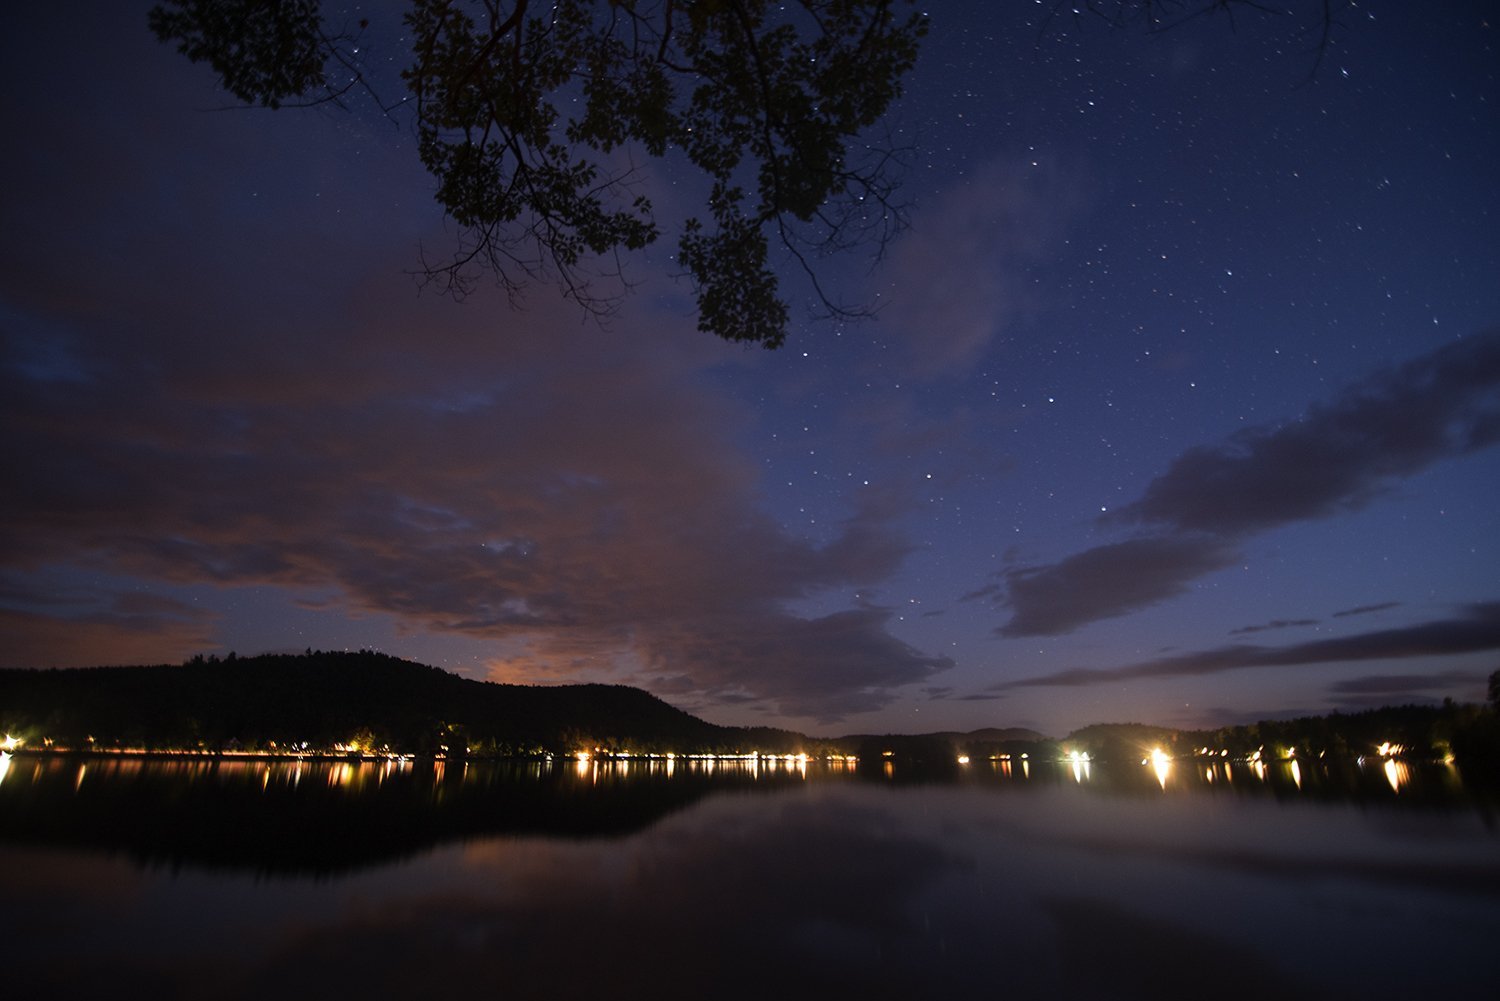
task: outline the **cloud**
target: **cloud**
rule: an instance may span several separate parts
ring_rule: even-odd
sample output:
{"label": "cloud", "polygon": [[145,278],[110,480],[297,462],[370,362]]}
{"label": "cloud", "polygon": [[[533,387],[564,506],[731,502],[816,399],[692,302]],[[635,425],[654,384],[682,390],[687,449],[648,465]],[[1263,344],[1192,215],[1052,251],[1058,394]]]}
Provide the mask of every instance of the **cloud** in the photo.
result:
{"label": "cloud", "polygon": [[4,651],[0,653],[0,668],[41,668],[59,666],[134,664],[180,661],[187,653],[216,647],[213,635],[214,617],[208,613],[164,604],[156,608],[139,607],[143,603],[122,599],[91,610],[68,613],[0,607],[0,634],[5,637]]}
{"label": "cloud", "polygon": [[[158,359],[157,372],[144,376],[104,334],[81,342],[93,375],[86,383],[44,383],[11,365],[0,376],[8,434],[0,450],[17,476],[0,486],[0,548],[15,571],[84,563],[149,582],[273,585],[295,593],[338,594],[333,606],[348,612],[389,613],[411,629],[528,641],[507,673],[551,675],[632,663],[692,678],[708,696],[733,689],[797,714],[829,719],[885,704],[892,688],[923,679],[949,662],[923,656],[885,631],[889,614],[869,609],[805,620],[786,611],[786,605],[826,589],[874,585],[897,570],[910,546],[892,525],[901,510],[872,491],[825,545],[790,534],[758,507],[756,464],[731,443],[748,418],[711,391],[694,364],[695,344],[666,327],[652,345],[603,337],[545,309],[505,320],[517,329],[492,331],[493,314],[387,295],[351,309],[347,322],[310,333],[316,347],[301,353],[255,321],[223,318],[212,339],[229,366],[181,344],[202,326],[185,307],[149,342],[131,346]],[[73,644],[66,659],[105,656]],[[400,350],[412,355],[405,367],[386,360]],[[163,636],[167,648],[187,637]]]}
{"label": "cloud", "polygon": [[912,229],[894,247],[886,269],[900,279],[882,319],[900,327],[911,354],[907,371],[924,378],[966,371],[1006,326],[1028,310],[1026,268],[1048,257],[1089,204],[1084,185],[1070,172],[1047,160],[998,158],[980,166],[969,177],[914,212]]}
{"label": "cloud", "polygon": [[1273,620],[1266,623],[1241,627],[1230,631],[1230,635],[1243,635],[1261,632],[1316,625],[1320,621],[1315,619],[1293,619],[1291,620]]}
{"label": "cloud", "polygon": [[1334,612],[1332,618],[1340,618],[1373,613],[1388,610],[1399,607],[1401,603],[1392,601],[1355,607]]}
{"label": "cloud", "polygon": [[1469,605],[1464,616],[1281,647],[1236,645],[1154,659],[1111,669],[1073,669],[996,685],[996,691],[1030,687],[1077,687],[1153,678],[1207,675],[1238,669],[1442,656],[1500,649],[1500,601]]}
{"label": "cloud", "polygon": [[1239,557],[1233,547],[1218,539],[1202,536],[1174,538],[1142,538],[1096,547],[1048,566],[1015,568],[1002,572],[1006,588],[1005,602],[1012,610],[1011,619],[996,631],[1006,637],[1061,635],[1095,620],[1127,614],[1185,592],[1189,582],[1205,574],[1232,565]]}
{"label": "cloud", "polygon": [[[481,293],[464,304],[418,295],[404,273],[435,215],[411,152],[310,118],[200,114],[190,109],[197,73],[140,32],[120,44],[161,57],[169,75],[120,74],[121,89],[81,88],[77,114],[87,118],[105,90],[124,108],[149,109],[149,129],[120,128],[111,169],[74,191],[75,170],[55,179],[40,158],[11,158],[0,170],[30,197],[0,204],[7,235],[0,263],[0,571],[32,584],[0,601],[15,628],[34,638],[6,656],[49,665],[171,659],[214,646],[215,622],[127,614],[104,596],[56,610],[35,606],[41,575],[109,575],[152,591],[187,585],[272,587],[334,616],[384,615],[404,634],[450,634],[497,642],[507,677],[654,676],[673,678],[684,698],[753,699],[824,718],[884,704],[892,690],[947,666],[892,637],[878,609],[806,619],[787,610],[810,595],[880,584],[907,556],[898,506],[871,490],[823,542],[787,531],[761,504],[761,465],[741,448],[757,416],[730,398],[711,370],[739,351],[693,331],[691,319],[633,298],[613,331],[581,326],[578,311],[539,289],[523,312]],[[96,136],[53,127],[45,155],[72,166],[97,164]],[[270,627],[266,643],[302,647]]]}
{"label": "cloud", "polygon": [[[996,631],[1006,637],[1062,634],[1098,620],[1130,613],[1184,593],[1192,580],[1233,563],[1237,541],[1286,524],[1361,508],[1396,483],[1441,460],[1465,455],[1500,443],[1500,330],[1452,343],[1394,369],[1355,384],[1291,424],[1245,430],[1220,443],[1190,448],[1149,484],[1141,498],[1099,519],[1101,527],[1142,526],[1152,535],[1096,547],[1049,565],[1002,572],[1000,581],[964,595],[965,600],[986,599],[1013,610],[1010,620]],[[1393,603],[1346,610],[1340,616],[1385,610]]]}
{"label": "cloud", "polygon": [[814,718],[821,723],[839,722],[847,716],[880,708],[892,702],[894,689],[920,682],[953,665],[949,658],[928,656],[886,632],[892,611],[860,608],[805,620],[769,609],[759,616],[740,614],[719,621],[699,619],[666,625],[652,624],[639,629],[653,664],[688,666],[692,678],[711,700],[747,693],[775,702],[783,714]]}
{"label": "cloud", "polygon": [[1367,696],[1381,696],[1400,695],[1438,691],[1458,685],[1469,684],[1479,685],[1483,680],[1479,675],[1461,671],[1446,671],[1423,675],[1371,675],[1337,681],[1328,686],[1329,693],[1336,695]]}
{"label": "cloud", "polygon": [[962,603],[978,601],[994,601],[1003,603],[1005,595],[1005,587],[1003,583],[993,582],[968,592],[960,596],[958,600]]}
{"label": "cloud", "polygon": [[1500,442],[1500,333],[1491,332],[1453,343],[1395,369],[1349,387],[1330,404],[1313,408],[1301,419],[1279,427],[1247,429],[1221,443],[1189,449],[1147,487],[1142,498],[1110,514],[1108,521],[1146,523],[1178,530],[1237,536],[1363,507],[1394,483],[1442,460],[1486,448]]}

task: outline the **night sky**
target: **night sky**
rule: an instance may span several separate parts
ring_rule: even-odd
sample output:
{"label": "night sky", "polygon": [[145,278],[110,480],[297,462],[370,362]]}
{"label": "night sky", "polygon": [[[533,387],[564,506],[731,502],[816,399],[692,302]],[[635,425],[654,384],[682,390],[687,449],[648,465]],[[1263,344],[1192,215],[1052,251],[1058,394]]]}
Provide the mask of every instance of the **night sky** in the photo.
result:
{"label": "night sky", "polygon": [[[455,304],[412,280],[421,253],[453,247],[405,120],[394,124],[358,100],[349,111],[243,110],[145,28],[146,3],[19,6],[0,40],[6,147],[0,179],[0,666],[174,663],[196,654],[372,648],[493,681],[632,683],[716,723],[782,725],[818,734],[1030,726],[1055,735],[1100,720],[1199,726],[1407,702],[1479,701],[1500,657],[1500,61],[1493,3],[1364,3],[1344,10],[1320,62],[1315,2],[1289,17],[1205,17],[1159,34],[1044,16],[1050,3],[930,4],[932,30],[889,127],[915,149],[904,187],[912,228],[878,262],[861,253],[824,262],[821,276],[841,299],[879,307],[874,321],[817,320],[810,289],[785,270],[795,318],[786,347],[773,353],[700,334],[668,240],[627,262],[634,291],[603,328],[541,285],[515,310],[496,289]],[[666,163],[645,176],[665,219],[688,213],[702,185]],[[397,34],[379,4],[366,9],[375,46]]]}

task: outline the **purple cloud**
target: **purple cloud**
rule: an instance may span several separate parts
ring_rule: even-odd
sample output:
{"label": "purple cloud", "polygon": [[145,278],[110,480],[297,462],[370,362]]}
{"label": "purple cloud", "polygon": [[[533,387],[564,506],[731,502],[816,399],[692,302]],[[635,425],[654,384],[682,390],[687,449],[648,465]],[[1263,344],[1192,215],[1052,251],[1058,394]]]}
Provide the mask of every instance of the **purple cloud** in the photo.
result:
{"label": "purple cloud", "polygon": [[1341,618],[1373,613],[1392,609],[1400,606],[1401,602],[1385,602],[1360,606],[1348,609],[1337,611],[1332,614],[1332,618]]}
{"label": "purple cloud", "polygon": [[130,601],[114,601],[95,608],[60,610],[23,609],[0,607],[0,634],[5,637],[4,651],[0,655],[0,668],[157,663],[178,660],[184,652],[214,648],[214,616],[200,611],[166,606],[156,609],[133,607]]}
{"label": "purple cloud", "polygon": [[1233,564],[1239,557],[1233,546],[1212,537],[1185,537],[1177,538],[1144,538],[1096,547],[1048,566],[1016,568],[1003,572],[1007,605],[1013,610],[1010,620],[996,631],[1006,637],[1061,635],[1096,620],[1127,614],[1185,592],[1191,580]]}
{"label": "purple cloud", "polygon": [[1088,206],[1087,186],[1069,171],[1047,160],[997,158],[976,168],[968,178],[943,193],[914,218],[912,229],[892,250],[891,270],[902,277],[885,317],[913,334],[908,371],[926,378],[966,371],[1005,327],[1031,310],[1025,269],[1049,255]]}
{"label": "purple cloud", "polygon": [[[882,583],[911,548],[897,527],[902,503],[872,490],[819,542],[784,528],[761,503],[762,468],[740,445],[759,416],[729,399],[711,368],[731,357],[669,299],[632,299],[617,331],[580,327],[578,312],[542,294],[520,311],[482,293],[463,305],[423,296],[404,275],[418,244],[447,245],[410,150],[352,118],[339,130],[312,116],[203,115],[197,108],[223,102],[201,69],[169,56],[131,16],[131,27],[92,64],[105,89],[80,83],[53,59],[27,57],[14,68],[38,86],[66,87],[74,113],[99,125],[87,134],[59,120],[50,105],[20,102],[14,127],[32,138],[31,153],[5,161],[6,178],[29,197],[0,200],[0,302],[0,469],[0,608],[8,662],[58,665],[176,660],[215,646],[222,622],[95,592],[47,603],[54,582],[97,576],[166,591],[174,586],[275,588],[294,604],[344,619],[367,617],[401,633],[495,640],[490,672],[506,679],[656,678],[677,697],[730,703],[741,697],[825,718],[885,703],[893,690],[948,666],[894,638],[878,608],[812,618],[789,611],[807,597]],[[272,623],[262,631],[271,646],[303,646]],[[143,52],[159,58],[159,73],[139,73]]]}
{"label": "purple cloud", "polygon": [[[1500,443],[1500,332],[1494,331],[1456,342],[1350,387],[1329,404],[1312,408],[1301,420],[1278,427],[1251,428],[1217,444],[1189,449],[1147,487],[1142,498],[1100,519],[1102,525],[1138,524],[1177,535],[1158,535],[1099,546],[1050,565],[1003,572],[1004,594],[997,583],[964,595],[966,599],[986,598],[1013,610],[1010,620],[996,631],[1003,636],[1059,635],[1098,620],[1130,613],[1183,593],[1191,581],[1235,561],[1233,542],[1279,526],[1362,507],[1391,486],[1441,460],[1467,454]],[[1394,607],[1385,603],[1347,611],[1345,616]]]}
{"label": "purple cloud", "polygon": [[1371,675],[1337,681],[1328,686],[1329,694],[1344,696],[1375,696],[1383,700],[1388,697],[1431,692],[1462,684],[1472,684],[1478,686],[1484,679],[1480,676],[1469,672],[1457,671],[1444,671],[1423,675]]}
{"label": "purple cloud", "polygon": [[1301,619],[1283,620],[1277,619],[1265,623],[1241,627],[1230,631],[1229,635],[1246,635],[1266,631],[1270,631],[1316,625],[1320,621],[1316,619]]}
{"label": "purple cloud", "polygon": [[1330,404],[1313,408],[1301,419],[1278,427],[1248,429],[1219,444],[1190,449],[1148,486],[1142,498],[1108,516],[1111,523],[1136,522],[1234,537],[1364,506],[1395,482],[1440,461],[1486,448],[1500,441],[1500,333],[1491,332],[1453,343],[1395,369],[1349,387]]}
{"label": "purple cloud", "polygon": [[[80,272],[93,276],[83,289],[48,286],[38,265],[17,257],[0,282],[18,317],[0,332],[0,464],[0,569],[13,582],[53,571],[96,572],[153,585],[272,586],[340,615],[388,615],[398,629],[498,640],[495,670],[510,680],[614,676],[687,678],[682,697],[729,700],[734,690],[788,711],[827,719],[885,704],[895,688],[947,667],[891,636],[878,610],[808,619],[787,608],[822,591],[877,585],[898,568],[910,545],[895,527],[902,505],[872,490],[824,544],[788,532],[759,505],[760,468],[736,443],[753,418],[716,391],[704,368],[720,356],[678,316],[640,316],[652,337],[622,338],[579,327],[576,314],[550,301],[524,313],[415,297],[398,276],[406,258],[349,255],[316,264],[338,302],[325,303],[322,290],[288,290],[255,303],[222,286],[221,264],[178,257],[168,231],[153,275],[95,265],[93,248],[75,248]],[[42,611],[0,596],[7,615],[8,661],[56,665],[175,660],[216,646],[213,622],[123,613],[104,599]],[[301,261],[316,250],[250,231],[235,250]],[[53,361],[41,350],[60,329]],[[144,217],[130,231],[152,232]]]}
{"label": "purple cloud", "polygon": [[1151,678],[1197,676],[1248,668],[1293,666],[1328,663],[1443,656],[1500,649],[1500,601],[1470,605],[1463,616],[1413,625],[1279,647],[1242,644],[1158,658],[1111,669],[1072,669],[995,685],[995,690],[1035,687],[1077,687]]}

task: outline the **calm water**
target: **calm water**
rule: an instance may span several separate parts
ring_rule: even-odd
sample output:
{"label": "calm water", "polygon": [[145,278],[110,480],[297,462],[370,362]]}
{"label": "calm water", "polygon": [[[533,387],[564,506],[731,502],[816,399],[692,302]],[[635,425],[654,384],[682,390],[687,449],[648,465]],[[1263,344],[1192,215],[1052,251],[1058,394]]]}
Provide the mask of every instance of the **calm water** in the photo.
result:
{"label": "calm water", "polygon": [[1168,772],[975,765],[941,781],[801,767],[619,765],[180,763],[13,758],[0,779],[0,988],[7,997],[923,998],[932,997],[1264,998],[1493,997],[1500,924],[1500,835],[1491,798],[1466,795],[1452,769],[1369,766],[1340,771],[1175,766]]}

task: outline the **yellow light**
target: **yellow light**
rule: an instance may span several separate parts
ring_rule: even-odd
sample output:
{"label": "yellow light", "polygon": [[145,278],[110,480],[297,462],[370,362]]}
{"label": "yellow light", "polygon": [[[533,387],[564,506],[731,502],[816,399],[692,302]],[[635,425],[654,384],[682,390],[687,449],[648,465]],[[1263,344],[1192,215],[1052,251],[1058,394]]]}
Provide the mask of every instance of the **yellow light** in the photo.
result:
{"label": "yellow light", "polygon": [[960,765],[968,765],[970,762],[970,757],[967,755],[959,755],[957,758],[957,763]]}
{"label": "yellow light", "polygon": [[1406,765],[1398,762],[1392,758],[1386,758],[1383,768],[1384,774],[1393,791],[1398,792],[1408,777]]}
{"label": "yellow light", "polygon": [[1164,789],[1171,767],[1171,759],[1160,747],[1151,749],[1149,756],[1149,762],[1159,782],[1160,786]]}
{"label": "yellow light", "polygon": [[0,743],[0,748],[7,752],[13,751],[25,742],[21,739],[8,734],[4,738],[3,743]]}

